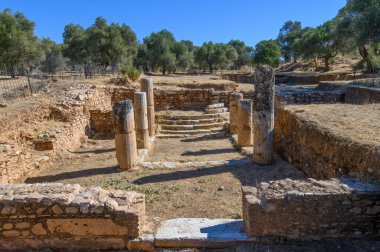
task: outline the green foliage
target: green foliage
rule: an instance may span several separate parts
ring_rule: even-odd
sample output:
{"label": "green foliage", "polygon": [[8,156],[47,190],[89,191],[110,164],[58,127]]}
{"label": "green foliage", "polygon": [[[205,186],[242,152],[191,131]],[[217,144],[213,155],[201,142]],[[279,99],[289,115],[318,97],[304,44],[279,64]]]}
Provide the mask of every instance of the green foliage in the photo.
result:
{"label": "green foliage", "polygon": [[253,60],[255,64],[266,64],[275,67],[279,65],[281,53],[280,49],[276,41],[274,40],[265,40],[260,42],[256,45]]}
{"label": "green foliage", "polygon": [[13,13],[8,9],[7,9],[0,13],[0,65],[11,67],[19,66],[23,66],[25,70],[29,70],[30,68],[39,64],[44,57],[44,53],[40,42],[34,33],[35,24],[29,20],[20,12]]}
{"label": "green foliage", "polygon": [[42,41],[41,41],[45,56],[45,60],[42,63],[43,70],[49,73],[53,73],[53,74],[64,69],[65,65],[65,60],[62,54],[62,46],[57,44],[53,41],[49,39],[42,39]]}
{"label": "green foliage", "polygon": [[[376,67],[375,64],[376,56],[371,55],[371,48],[375,47],[380,41],[380,0],[348,0],[346,6],[341,9],[335,20],[337,23],[336,35],[340,43],[340,51],[347,53],[348,49],[352,50],[357,47],[362,58],[358,65],[365,64],[367,68],[368,72],[374,72]],[[347,49],[342,51],[342,48]]]}
{"label": "green foliage", "polygon": [[314,59],[318,58],[324,60],[326,70],[330,70],[330,61],[337,55],[339,47],[339,40],[336,39],[335,33],[335,29],[336,25],[335,21],[329,21],[314,29],[312,28],[306,28],[301,32],[302,36],[295,41],[295,47],[301,56],[305,59]]}
{"label": "green foliage", "polygon": [[296,62],[297,60],[297,52],[295,46],[295,44],[296,40],[300,38],[302,33],[302,27],[301,22],[295,21],[296,22],[291,21],[287,21],[282,27],[277,38],[277,41],[279,45],[281,50],[282,56],[284,58],[285,62],[289,62],[293,57],[293,61]]}
{"label": "green foliage", "polygon": [[192,42],[188,41],[181,41],[177,43],[174,46],[173,50],[176,56],[177,67],[181,70],[184,71],[188,70],[192,65],[194,61],[194,59],[192,51],[194,48]]}
{"label": "green foliage", "polygon": [[216,44],[210,42],[202,44],[202,47],[198,48],[195,53],[195,61],[201,69],[208,69],[211,74],[215,68],[223,69],[230,65],[238,59],[238,54],[235,48],[228,44],[224,44],[220,43]]}
{"label": "green foliage", "polygon": [[121,69],[121,73],[126,77],[133,82],[137,81],[139,79],[141,72],[132,65],[127,65]]}
{"label": "green foliage", "polygon": [[166,74],[167,71],[175,71],[176,65],[176,56],[174,52],[174,47],[176,43],[175,39],[172,33],[167,30],[163,30],[157,33],[153,33],[148,37],[144,38],[144,43],[147,49],[147,59],[150,65],[154,69],[161,69],[163,74]]}
{"label": "green foliage", "polygon": [[343,19],[349,20],[353,33],[352,35],[355,37],[357,44],[361,45],[368,44],[374,45],[375,44],[380,43],[380,0],[348,0],[347,4],[343,10],[341,10],[341,16],[343,16]]}
{"label": "green foliage", "polygon": [[254,50],[253,47],[247,46],[243,41],[237,40],[232,40],[227,44],[233,47],[236,51],[238,56],[236,60],[235,59],[233,63],[235,69],[239,69],[241,67],[245,65],[250,65],[251,63]]}
{"label": "green foliage", "polygon": [[137,42],[135,33],[125,24],[120,25],[116,23],[107,24],[106,20],[101,17],[98,17],[93,25],[86,29],[78,25],[70,24],[66,26],[63,34],[64,40],[64,55],[74,61],[80,63],[98,63],[105,67],[112,65],[120,65],[131,64],[137,53]]}

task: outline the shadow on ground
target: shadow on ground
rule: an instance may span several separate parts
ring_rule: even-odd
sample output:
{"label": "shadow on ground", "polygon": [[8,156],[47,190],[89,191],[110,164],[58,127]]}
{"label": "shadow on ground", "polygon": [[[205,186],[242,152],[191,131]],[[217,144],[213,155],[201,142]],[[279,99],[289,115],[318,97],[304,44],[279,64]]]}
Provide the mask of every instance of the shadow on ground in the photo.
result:
{"label": "shadow on ground", "polygon": [[99,154],[109,152],[114,152],[115,150],[115,148],[111,148],[107,149],[95,149],[91,150],[79,151],[75,151],[70,153],[77,154],[89,154],[87,153]]}
{"label": "shadow on ground", "polygon": [[[261,166],[250,163],[248,159],[238,160],[230,160],[237,165],[225,165],[210,167],[205,167],[189,170],[180,170],[166,173],[144,176],[132,182],[139,185],[145,184],[158,183],[163,182],[180,180],[192,178],[197,178],[210,175],[215,175],[225,173],[231,173],[238,179],[243,186],[256,186],[258,183],[289,178],[294,179],[301,179],[305,178],[304,174],[300,171],[297,170],[287,163],[276,156],[276,161],[273,165],[267,166]],[[238,164],[240,160],[242,164]]]}
{"label": "shadow on ground", "polygon": [[111,167],[93,168],[90,169],[74,171],[61,173],[53,175],[41,176],[37,177],[27,178],[24,183],[39,183],[52,182],[56,182],[61,180],[77,178],[82,177],[87,177],[97,175],[103,175],[119,173],[124,172],[115,166]]}
{"label": "shadow on ground", "polygon": [[180,142],[198,142],[214,140],[219,139],[225,139],[226,137],[224,133],[216,133],[214,134],[206,135],[199,137],[194,137],[186,139],[181,139]]}
{"label": "shadow on ground", "polygon": [[191,151],[187,151],[181,154],[181,156],[194,156],[209,155],[222,154],[229,153],[233,153],[237,152],[233,149],[229,148],[224,148],[226,149],[217,149],[209,150]]}

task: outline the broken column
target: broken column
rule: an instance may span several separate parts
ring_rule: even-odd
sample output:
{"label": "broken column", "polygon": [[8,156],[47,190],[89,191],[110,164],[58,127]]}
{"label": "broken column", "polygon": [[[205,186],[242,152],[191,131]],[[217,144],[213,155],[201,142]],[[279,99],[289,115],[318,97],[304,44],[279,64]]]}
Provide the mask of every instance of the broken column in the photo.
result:
{"label": "broken column", "polygon": [[149,135],[147,111],[147,104],[146,93],[144,92],[136,92],[134,93],[135,123],[135,127],[137,143],[137,148],[140,149],[148,149],[149,145]]}
{"label": "broken column", "polygon": [[154,103],[154,99],[153,82],[152,78],[142,78],[141,83],[141,91],[146,93],[147,101],[147,111],[148,121],[149,135],[154,137],[155,133],[155,118]]}
{"label": "broken column", "polygon": [[253,125],[254,129],[253,148],[253,159],[257,164],[266,165],[270,164],[274,162],[274,102],[275,80],[275,71],[269,66],[263,65],[265,66],[258,66],[255,72],[256,78],[253,102]]}
{"label": "broken column", "polygon": [[239,120],[238,129],[238,145],[243,147],[252,146],[253,144],[253,135],[252,118],[253,108],[252,104],[252,100],[248,99],[243,99],[239,101],[238,106],[238,122]]}
{"label": "broken column", "polygon": [[230,94],[229,99],[230,120],[230,125],[229,129],[231,134],[237,134],[238,132],[238,122],[239,124],[238,117],[238,104],[239,100],[243,99],[243,95],[244,94],[235,92]]}
{"label": "broken column", "polygon": [[124,100],[116,103],[113,105],[114,123],[115,138],[116,156],[120,169],[129,169],[134,168],[137,164],[137,152],[136,139],[135,126],[134,113],[133,108],[132,101],[128,100]]}

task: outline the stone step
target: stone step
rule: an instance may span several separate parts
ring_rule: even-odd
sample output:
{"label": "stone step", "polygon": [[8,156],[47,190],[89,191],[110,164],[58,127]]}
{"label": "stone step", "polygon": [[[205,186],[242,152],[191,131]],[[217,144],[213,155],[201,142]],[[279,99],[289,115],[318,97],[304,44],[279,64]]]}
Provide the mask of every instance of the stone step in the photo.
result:
{"label": "stone step", "polygon": [[190,135],[208,133],[219,132],[223,132],[223,127],[219,127],[219,128],[206,129],[190,130],[159,130],[160,134],[177,134]]}
{"label": "stone step", "polygon": [[208,124],[190,125],[161,125],[161,129],[164,130],[190,130],[207,129],[211,129],[221,127],[226,123],[224,122],[219,122],[215,123]]}
{"label": "stone step", "polygon": [[226,108],[212,108],[208,109],[209,108],[205,109],[205,113],[208,114],[212,114],[223,113],[228,112],[228,109]]}
{"label": "stone step", "polygon": [[159,121],[160,124],[165,125],[192,125],[207,124],[221,122],[225,122],[228,120],[225,118],[209,118],[211,119],[207,119],[189,120],[163,120]]}
{"label": "stone step", "polygon": [[215,103],[217,104],[212,104],[207,106],[207,109],[213,109],[220,108],[224,108],[224,103]]}
{"label": "stone step", "polygon": [[[177,248],[232,248],[238,245],[257,242],[257,238],[249,238],[244,232],[243,220],[225,219],[218,219],[194,218],[180,218],[165,221],[158,230],[155,236],[155,243],[156,247]],[[240,251],[253,251],[249,249]]]}
{"label": "stone step", "polygon": [[225,112],[221,113],[208,113],[200,115],[156,115],[156,120],[158,120],[157,123],[160,123],[161,120],[198,120],[203,119],[222,118],[229,118],[229,112]]}

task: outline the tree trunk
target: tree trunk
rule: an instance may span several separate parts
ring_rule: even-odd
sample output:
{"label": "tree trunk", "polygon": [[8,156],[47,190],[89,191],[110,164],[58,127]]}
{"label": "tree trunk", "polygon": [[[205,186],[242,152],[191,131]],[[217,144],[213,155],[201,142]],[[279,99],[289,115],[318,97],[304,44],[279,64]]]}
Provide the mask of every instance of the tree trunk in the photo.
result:
{"label": "tree trunk", "polygon": [[213,71],[212,64],[210,62],[209,64],[209,69],[210,75]]}
{"label": "tree trunk", "polygon": [[324,58],[325,68],[326,71],[329,71],[330,70],[329,59],[330,58]]}
{"label": "tree trunk", "polygon": [[362,58],[362,61],[360,62],[365,62],[367,65],[367,71],[370,73],[374,73],[375,71],[374,67],[369,55],[368,51],[365,46],[363,46],[359,48],[359,52]]}
{"label": "tree trunk", "polygon": [[314,62],[316,70],[318,67],[318,63],[317,58],[314,58]]}
{"label": "tree trunk", "polygon": [[11,79],[15,79],[16,78],[14,66],[9,66],[8,69],[8,73],[11,77]]}
{"label": "tree trunk", "polygon": [[297,57],[295,53],[294,52],[293,57],[294,63],[297,63]]}

